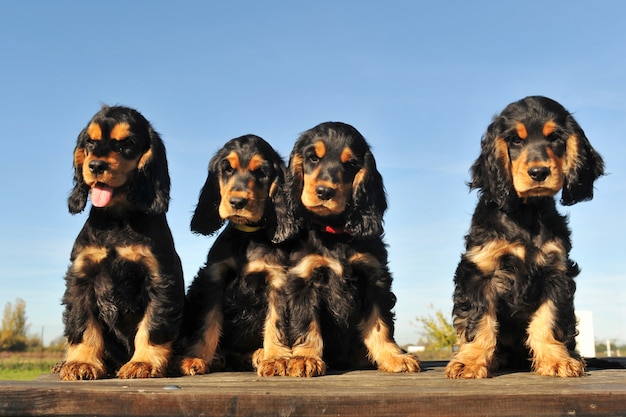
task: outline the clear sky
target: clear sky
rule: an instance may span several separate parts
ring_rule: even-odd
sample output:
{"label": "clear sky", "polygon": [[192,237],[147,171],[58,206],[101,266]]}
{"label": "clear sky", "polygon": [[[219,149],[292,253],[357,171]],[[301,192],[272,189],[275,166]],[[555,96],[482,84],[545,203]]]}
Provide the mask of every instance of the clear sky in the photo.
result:
{"label": "clear sky", "polygon": [[0,307],[22,297],[33,334],[43,331],[46,343],[62,334],[61,300],[72,244],[86,218],[86,213],[70,216],[65,202],[72,185],[72,153],[77,135],[102,103],[134,106],[150,120],[166,142],[172,185],[172,198],[168,218],[183,265],[187,286],[203,263],[213,239],[191,234],[188,226],[211,156],[229,139],[248,133],[260,134],[287,158],[299,133],[325,120],[352,123],[370,142],[386,185],[390,207],[385,222],[397,303],[396,337],[401,344],[417,341],[416,318],[440,310],[449,316],[452,305],[453,277],[477,197],[466,188],[469,167],[478,155],[480,139],[491,119],[509,103],[529,95],[545,95],[557,100],[572,112],[606,162],[608,174],[597,182],[595,200],[559,210],[569,214],[574,248],[570,256],[582,266],[576,297],[576,309],[593,311],[596,339],[626,340],[626,223],[624,213],[626,180],[626,1],[499,1],[227,1],[45,1],[25,0],[0,3],[0,137],[2,149],[0,168]]}

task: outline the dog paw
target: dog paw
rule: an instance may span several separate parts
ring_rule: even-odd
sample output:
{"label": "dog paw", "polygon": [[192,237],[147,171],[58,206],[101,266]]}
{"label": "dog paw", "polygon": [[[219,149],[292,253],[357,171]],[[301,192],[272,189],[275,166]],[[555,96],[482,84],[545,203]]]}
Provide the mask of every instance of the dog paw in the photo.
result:
{"label": "dog paw", "polygon": [[585,365],[583,359],[569,358],[568,359],[559,361],[549,361],[539,362],[534,364],[534,370],[538,375],[545,376],[568,377],[579,377],[584,375],[584,371]]}
{"label": "dog paw", "polygon": [[283,358],[273,358],[261,360],[255,363],[256,368],[258,376],[288,376],[287,372],[289,363],[289,358]]}
{"label": "dog paw", "polygon": [[419,372],[421,369],[419,359],[415,355],[409,354],[403,354],[391,356],[386,360],[384,362],[378,363],[378,369],[381,371],[393,373],[400,373]]}
{"label": "dog paw", "polygon": [[298,356],[290,358],[287,371],[287,376],[298,377],[310,377],[321,376],[325,374],[326,368],[325,362],[318,358]]}
{"label": "dog paw", "polygon": [[201,375],[209,373],[209,367],[206,361],[200,358],[195,358],[187,357],[182,360],[180,366],[181,370],[184,375]]}
{"label": "dog paw", "polygon": [[127,363],[120,368],[117,373],[117,377],[124,379],[146,378],[157,377],[164,377],[164,372],[162,368],[157,367],[150,363],[144,362],[138,362],[132,361]]}
{"label": "dog paw", "polygon": [[445,373],[448,378],[455,379],[477,379],[488,378],[490,375],[488,368],[484,365],[463,363],[463,362],[453,359],[448,363],[445,369]]}
{"label": "dog paw", "polygon": [[106,373],[104,368],[101,364],[81,362],[64,362],[58,370],[61,380],[69,381],[82,380],[95,380],[104,377]]}

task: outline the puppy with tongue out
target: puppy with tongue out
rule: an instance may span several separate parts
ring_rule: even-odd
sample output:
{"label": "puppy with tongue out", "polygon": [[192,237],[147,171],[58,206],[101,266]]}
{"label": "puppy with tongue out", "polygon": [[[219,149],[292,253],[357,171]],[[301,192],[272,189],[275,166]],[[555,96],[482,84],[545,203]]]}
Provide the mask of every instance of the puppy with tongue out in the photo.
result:
{"label": "puppy with tongue out", "polygon": [[184,287],[181,265],[165,215],[169,202],[170,181],[163,142],[147,120],[133,108],[104,106],[80,133],[74,152],[74,187],[68,199],[69,211],[74,214],[83,211],[90,198],[92,205],[88,218],[73,247],[70,266],[66,275],[66,290],[63,297],[65,333],[68,343],[66,359],[57,368],[63,380],[95,379],[111,376],[126,378],[160,377],[165,375],[182,319]]}

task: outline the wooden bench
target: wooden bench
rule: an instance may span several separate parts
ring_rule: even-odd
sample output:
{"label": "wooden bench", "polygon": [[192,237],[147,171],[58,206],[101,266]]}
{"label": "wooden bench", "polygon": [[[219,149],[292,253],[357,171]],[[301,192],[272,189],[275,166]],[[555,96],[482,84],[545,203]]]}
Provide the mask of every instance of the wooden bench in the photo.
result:
{"label": "wooden bench", "polygon": [[223,416],[453,416],[626,416],[626,369],[589,369],[585,377],[568,379],[541,377],[528,372],[500,372],[493,378],[482,380],[447,380],[443,374],[444,362],[425,362],[420,374],[388,374],[376,371],[352,371],[308,379],[277,377],[261,378],[252,373],[215,373],[201,376],[142,380],[126,380],[112,379],[95,381],[61,382],[56,375],[47,375],[29,382],[0,381],[0,416],[7,416]]}

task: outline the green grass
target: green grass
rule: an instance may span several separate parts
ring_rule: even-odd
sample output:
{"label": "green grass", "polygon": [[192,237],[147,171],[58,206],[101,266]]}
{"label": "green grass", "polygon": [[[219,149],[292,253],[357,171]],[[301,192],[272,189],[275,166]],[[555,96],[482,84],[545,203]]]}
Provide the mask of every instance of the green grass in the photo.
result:
{"label": "green grass", "polygon": [[48,374],[54,365],[60,360],[62,355],[58,354],[33,354],[27,353],[13,354],[9,355],[5,353],[0,358],[0,380],[33,380],[43,374]]}

